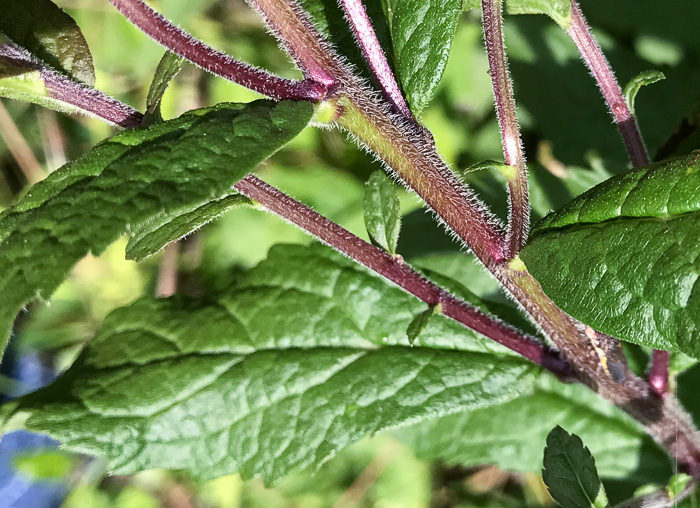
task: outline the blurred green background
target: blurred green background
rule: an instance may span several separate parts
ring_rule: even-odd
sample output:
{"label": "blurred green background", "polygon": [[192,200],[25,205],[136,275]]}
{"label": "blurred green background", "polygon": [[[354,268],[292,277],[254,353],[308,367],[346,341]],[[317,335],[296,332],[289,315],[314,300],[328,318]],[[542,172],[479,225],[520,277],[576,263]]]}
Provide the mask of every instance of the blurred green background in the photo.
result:
{"label": "blurred green background", "polygon": [[[552,506],[538,475],[509,474],[489,466],[470,468],[418,460],[408,446],[388,435],[361,441],[334,458],[314,474],[300,472],[271,487],[231,475],[203,485],[175,472],[151,471],[131,477],[105,477],[105,464],[56,452],[34,453],[14,461],[19,472],[29,478],[67,482],[70,488],[65,508],[98,508],[379,507],[383,508]],[[506,35],[527,154],[530,162],[534,219],[610,175],[628,167],[624,147],[593,82],[565,33],[544,16],[508,17]],[[668,79],[640,91],[636,110],[652,157],[684,153],[700,146],[697,126],[700,122],[700,6],[697,0],[588,0],[582,6],[622,84],[646,69],[662,70]],[[110,311],[156,289],[163,254],[138,265],[124,260],[124,240],[99,257],[83,259],[48,304],[35,304],[19,319],[13,347],[17,355],[38,351],[43,361],[58,373],[67,367]],[[446,72],[435,99],[423,116],[446,160],[459,170],[484,159],[502,159],[478,12],[463,15]],[[288,147],[261,166],[260,176],[366,239],[362,213],[363,182],[381,165],[345,140],[340,132],[308,129]],[[68,117],[22,103],[2,101],[8,115],[0,114],[0,206],[11,206],[34,176],[48,173],[81,154],[113,131],[96,120]],[[264,258],[271,245],[283,242],[304,243],[312,240],[291,226],[254,209],[239,208],[178,244],[179,293],[198,295],[213,291]],[[80,25],[92,50],[100,89],[143,111],[149,81],[164,50],[127,23],[106,0],[56,0]],[[291,77],[299,75],[243,0],[152,0],[151,6],[211,45],[254,64]],[[399,252],[412,262],[459,279],[480,295],[503,301],[494,284],[434,226],[416,198],[402,191],[402,208],[406,215]],[[163,117],[171,118],[190,109],[223,101],[247,102],[257,95],[187,65],[164,96]],[[501,217],[506,214],[506,198],[499,175],[480,172],[465,175]]]}

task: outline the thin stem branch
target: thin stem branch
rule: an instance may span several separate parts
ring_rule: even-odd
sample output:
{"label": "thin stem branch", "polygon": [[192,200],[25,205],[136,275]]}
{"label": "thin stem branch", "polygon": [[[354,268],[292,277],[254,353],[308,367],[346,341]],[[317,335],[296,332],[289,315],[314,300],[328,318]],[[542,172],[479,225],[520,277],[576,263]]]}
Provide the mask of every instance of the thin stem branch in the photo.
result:
{"label": "thin stem branch", "polygon": [[[631,161],[634,167],[645,166],[650,162],[637,121],[625,100],[621,89],[610,66],[599,45],[593,36],[582,12],[576,0],[571,0],[571,21],[567,32],[577,46],[583,59],[596,81],[614,120],[619,129]],[[660,396],[664,396],[668,390],[669,363],[670,355],[667,351],[654,350],[648,374],[648,379],[652,387]]]}
{"label": "thin stem branch", "polygon": [[508,179],[510,208],[509,214],[507,243],[509,258],[517,255],[527,240],[530,210],[526,163],[516,113],[515,99],[507,62],[502,25],[502,0],[482,0],[483,25],[490,72],[498,119],[500,127],[504,154],[506,164],[516,169]]}
{"label": "thin stem branch", "polygon": [[0,61],[4,61],[10,68],[25,69],[29,72],[38,71],[50,98],[66,105],[76,107],[86,114],[105,120],[110,123],[124,127],[134,127],[140,125],[140,117],[134,115],[134,110],[117,100],[99,91],[74,81],[58,72],[43,65],[32,57],[28,52],[11,43],[0,44]]}
{"label": "thin stem branch", "polygon": [[260,203],[271,212],[294,224],[323,242],[398,285],[403,289],[431,306],[441,305],[443,314],[503,345],[562,377],[570,377],[568,365],[554,352],[535,339],[463,302],[437,286],[419,274],[404,262],[363,240],[342,227],[269,185],[250,175],[234,186],[241,193]]}
{"label": "thin stem branch", "polygon": [[113,5],[130,21],[147,35],[173,52],[210,72],[267,96],[278,99],[319,100],[325,95],[327,83],[312,78],[301,81],[288,80],[234,59],[212,48],[183,31],[140,0],[110,0]]}
{"label": "thin stem branch", "polygon": [[620,131],[632,163],[635,167],[648,165],[649,160],[643,140],[635,118],[632,114],[625,100],[620,87],[609,64],[597,42],[591,32],[576,0],[571,0],[571,20],[567,32],[577,47],[585,63],[594,77],[609,108],[612,116]]}
{"label": "thin stem branch", "polygon": [[390,67],[385,54],[381,46],[361,0],[340,0],[356,39],[371,70],[378,81],[387,100],[401,113],[408,118],[413,119],[413,116],[399,87],[394,74]]}

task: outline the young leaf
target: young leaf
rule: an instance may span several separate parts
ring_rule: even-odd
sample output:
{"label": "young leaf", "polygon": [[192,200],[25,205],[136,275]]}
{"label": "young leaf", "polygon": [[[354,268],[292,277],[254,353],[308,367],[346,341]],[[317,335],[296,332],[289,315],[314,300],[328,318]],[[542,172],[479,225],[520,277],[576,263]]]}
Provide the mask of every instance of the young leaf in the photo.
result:
{"label": "young leaf", "polygon": [[570,24],[571,4],[571,0],[506,0],[506,5],[507,13],[512,15],[523,14],[544,14],[550,17],[564,29],[568,28]]}
{"label": "young leaf", "polygon": [[700,246],[696,240],[700,219],[700,153],[696,152],[687,156],[669,160],[613,177],[580,196],[558,211],[547,216],[534,228],[532,238],[520,255],[530,271],[538,280],[549,297],[566,311],[594,328],[621,339],[656,348],[680,351],[694,357],[700,357],[700,297],[696,283],[700,274]]}
{"label": "young leaf", "polygon": [[639,74],[631,80],[625,87],[623,94],[626,102],[629,107],[632,114],[635,115],[635,98],[641,87],[652,84],[665,79],[665,75],[661,72],[652,70],[650,71],[646,71]]}
{"label": "young leaf", "polygon": [[167,51],[159,63],[147,96],[146,107],[146,118],[153,116],[158,120],[162,120],[160,113],[160,106],[162,98],[172,79],[178,74],[182,67],[184,59],[178,55]]}
{"label": "young leaf", "polygon": [[428,417],[502,403],[528,390],[539,370],[518,356],[486,345],[489,341],[438,315],[430,322],[423,347],[407,348],[403,332],[420,302],[325,247],[281,246],[218,300],[143,299],[108,316],[79,359],[54,385],[0,408],[5,418],[24,419],[26,428],[58,438],[66,449],[105,456],[113,471],[126,474],[155,467],[186,470],[198,478],[210,478],[234,472],[275,481],[294,469],[319,465],[360,437]]}
{"label": "young leaf", "polygon": [[365,224],[368,232],[373,242],[391,254],[395,256],[401,224],[401,218],[399,196],[395,185],[383,171],[378,170],[371,175],[368,181],[363,203]]}
{"label": "young leaf", "polygon": [[94,85],[95,75],[92,57],[86,41],[79,28],[72,18],[49,0],[4,0],[0,11],[0,32],[20,47],[24,48],[36,59],[90,86]]}
{"label": "young leaf", "polygon": [[415,316],[413,320],[409,324],[407,328],[407,335],[410,346],[413,346],[419,335],[424,331],[428,324],[430,319],[436,312],[436,307],[432,306]]}
{"label": "young leaf", "polygon": [[146,224],[130,238],[126,248],[126,259],[140,261],[158,252],[170,243],[180,239],[199,229],[210,222],[220,217],[235,207],[252,204],[251,200],[244,196],[235,193],[216,200],[197,205],[193,210],[186,209],[176,212],[172,216],[162,217]]}
{"label": "young leaf", "polygon": [[397,71],[397,77],[402,87],[412,111],[418,114],[426,107],[432,98],[444,72],[456,31],[457,23],[462,12],[462,0],[382,0],[387,17],[393,46],[395,67]]}
{"label": "young leaf", "polygon": [[[230,187],[300,132],[309,123],[314,106],[305,102],[289,101],[274,103],[270,101],[256,101],[249,104],[222,104],[213,108],[190,112],[177,119],[154,125],[146,129],[126,131],[100,144],[83,157],[68,164],[32,189],[16,206],[0,214],[0,336],[4,345],[15,315],[25,303],[36,298],[48,298],[73,265],[89,252],[99,253],[126,231],[143,237],[143,230],[152,231],[154,223],[160,227],[169,221],[230,193]],[[184,231],[178,225],[177,235]]]}
{"label": "young leaf", "polygon": [[568,433],[558,425],[550,433],[547,438],[547,443],[544,454],[544,467],[542,475],[552,497],[564,508],[605,508],[609,506],[604,488],[599,478],[596,470],[594,458],[578,436]]}
{"label": "young leaf", "polygon": [[542,452],[552,425],[559,425],[575,430],[585,441],[595,455],[597,468],[601,476],[613,479],[625,479],[639,483],[654,481],[667,478],[671,471],[664,454],[631,418],[581,385],[564,385],[552,376],[546,375],[539,378],[534,390],[505,404],[456,414],[420,423],[398,432],[399,438],[411,445],[419,457],[426,460],[441,460],[450,465],[475,466],[482,464],[494,464],[505,471],[540,473],[542,465]]}

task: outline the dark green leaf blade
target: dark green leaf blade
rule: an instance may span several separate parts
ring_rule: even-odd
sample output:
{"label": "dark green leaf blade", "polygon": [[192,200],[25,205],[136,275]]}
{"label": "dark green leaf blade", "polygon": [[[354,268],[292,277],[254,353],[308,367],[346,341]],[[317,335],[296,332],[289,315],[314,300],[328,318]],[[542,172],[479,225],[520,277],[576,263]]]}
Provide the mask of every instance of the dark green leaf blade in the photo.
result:
{"label": "dark green leaf blade", "polygon": [[520,255],[548,295],[567,312],[593,327],[621,339],[656,348],[680,351],[694,357],[700,356],[700,293],[696,282],[700,276],[700,255],[698,251],[697,232],[700,224],[700,154],[696,152],[687,156],[669,160],[613,177],[580,196],[558,211],[547,216],[534,229],[532,238]]}
{"label": "dark green leaf blade", "polygon": [[608,506],[607,497],[595,467],[595,462],[589,450],[584,445],[580,438],[574,434],[570,434],[558,425],[548,434],[544,457],[544,467],[542,475],[552,497],[564,508],[604,508]]}
{"label": "dark green leaf blade", "polygon": [[126,248],[126,259],[140,261],[158,252],[170,243],[178,240],[196,231],[210,222],[220,217],[235,207],[252,204],[251,199],[235,193],[216,200],[199,205],[193,209],[178,211],[176,215],[162,218],[156,222],[150,222],[145,225],[130,238]]}
{"label": "dark green leaf blade", "polygon": [[78,26],[71,17],[49,0],[3,0],[0,16],[0,32],[16,44],[30,52],[36,59],[90,86],[94,85],[95,75],[92,57],[86,41]]}
{"label": "dark green leaf blade", "polygon": [[375,171],[369,178],[363,202],[365,225],[372,241],[390,254],[395,255],[401,224],[400,202],[396,186],[383,171]]}
{"label": "dark green leaf blade", "polygon": [[124,132],[100,144],[79,160],[70,163],[33,188],[16,206],[0,214],[0,325],[3,343],[7,339],[14,316],[24,304],[36,298],[48,298],[72,266],[89,252],[99,253],[125,232],[136,234],[143,228],[150,229],[149,224],[165,224],[168,220],[229,194],[231,186],[300,132],[308,123],[313,113],[313,105],[305,102],[287,101],[279,103],[256,101],[249,104],[223,104],[213,108],[191,112],[171,121],[153,125],[147,129]]}
{"label": "dark green leaf blade", "polygon": [[237,285],[214,302],[174,298],[163,300],[146,298],[111,314],[73,367],[52,386],[1,408],[4,419],[23,420],[26,427],[58,438],[67,449],[106,456],[113,471],[125,473],[156,467],[187,470],[202,479],[239,471],[245,476],[262,476],[272,482],[296,468],[318,466],[342,448],[365,435],[434,416],[501,403],[529,390],[540,369],[442,316],[435,316],[427,327],[422,347],[406,348],[404,331],[420,302],[329,249],[316,246],[276,246],[264,262],[244,275]]}
{"label": "dark green leaf blade", "polygon": [[419,114],[430,102],[441,79],[447,63],[459,18],[462,12],[462,0],[382,0],[387,16],[393,46],[395,67],[398,75],[398,79],[405,94],[409,105],[414,113]]}

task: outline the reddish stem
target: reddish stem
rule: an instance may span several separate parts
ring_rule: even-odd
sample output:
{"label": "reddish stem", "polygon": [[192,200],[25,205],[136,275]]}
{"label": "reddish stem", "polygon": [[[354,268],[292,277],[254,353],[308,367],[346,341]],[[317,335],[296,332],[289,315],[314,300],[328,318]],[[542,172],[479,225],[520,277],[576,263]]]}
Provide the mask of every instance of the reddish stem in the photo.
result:
{"label": "reddish stem", "polygon": [[315,28],[303,9],[299,7],[295,0],[247,0],[263,17],[278,40],[292,57],[307,77],[331,89],[338,84],[340,77],[344,75],[344,66],[341,58],[323,38]]}
{"label": "reddish stem", "polygon": [[296,81],[284,79],[234,59],[212,48],[183,31],[140,0],[109,0],[125,17],[150,37],[175,53],[208,71],[232,81],[252,90],[276,99],[319,100],[326,94],[326,85],[313,80]]}
{"label": "reddish stem", "polygon": [[[622,91],[607,60],[589,28],[576,0],[571,0],[571,22],[567,31],[579,50],[584,61],[597,82],[602,94],[619,129],[631,161],[634,167],[646,166],[650,162],[637,121],[624,98]],[[670,355],[667,351],[654,350],[648,374],[648,380],[652,387],[660,396],[664,396],[668,390],[669,363]]]}
{"label": "reddish stem", "polygon": [[567,32],[576,45],[583,59],[597,83],[601,92],[620,131],[632,163],[635,167],[648,165],[649,160],[643,140],[635,118],[632,114],[625,100],[621,89],[607,60],[589,28],[577,2],[572,0],[571,5],[571,21]]}
{"label": "reddish stem", "polygon": [[340,0],[357,41],[371,70],[378,81],[387,100],[394,105],[396,109],[408,118],[414,119],[406,102],[379,42],[374,29],[364,7],[361,0]]}
{"label": "reddish stem", "polygon": [[526,164],[516,112],[515,99],[506,56],[502,26],[502,0],[482,0],[483,27],[498,120],[500,126],[504,155],[506,164],[515,168],[513,175],[508,178],[510,208],[509,213],[507,243],[508,249],[507,254],[509,258],[516,256],[525,243],[528,235],[530,207]]}
{"label": "reddish stem", "polygon": [[23,68],[29,71],[38,71],[51,98],[72,106],[78,107],[86,113],[122,127],[137,127],[141,121],[139,114],[129,107],[117,100],[99,91],[76,82],[54,70],[44,66],[23,49],[11,43],[0,44],[0,61],[4,61],[12,68]]}
{"label": "reddish stem", "polygon": [[251,175],[250,175],[234,186],[241,193],[260,203],[271,212],[291,222],[320,240],[384,277],[431,306],[441,305],[443,314],[503,345],[562,377],[572,377],[568,364],[556,353],[535,339],[504,323],[486,314],[449,294],[416,272],[404,262],[377,248],[299,202]]}

